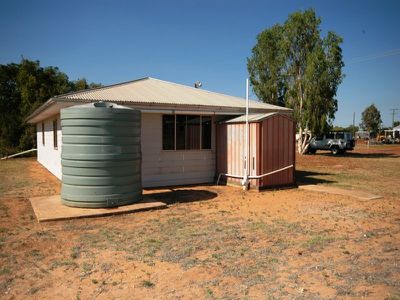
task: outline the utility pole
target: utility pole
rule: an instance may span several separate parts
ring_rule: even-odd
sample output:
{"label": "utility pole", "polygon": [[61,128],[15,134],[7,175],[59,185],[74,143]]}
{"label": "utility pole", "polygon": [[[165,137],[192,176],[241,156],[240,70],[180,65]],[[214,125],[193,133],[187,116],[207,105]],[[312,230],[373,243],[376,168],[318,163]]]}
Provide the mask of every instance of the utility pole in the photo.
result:
{"label": "utility pole", "polygon": [[394,126],[394,120],[395,112],[399,110],[400,110],[399,108],[393,108],[395,109],[390,109],[392,112],[392,129]]}
{"label": "utility pole", "polygon": [[355,135],[355,112],[353,112],[353,139]]}

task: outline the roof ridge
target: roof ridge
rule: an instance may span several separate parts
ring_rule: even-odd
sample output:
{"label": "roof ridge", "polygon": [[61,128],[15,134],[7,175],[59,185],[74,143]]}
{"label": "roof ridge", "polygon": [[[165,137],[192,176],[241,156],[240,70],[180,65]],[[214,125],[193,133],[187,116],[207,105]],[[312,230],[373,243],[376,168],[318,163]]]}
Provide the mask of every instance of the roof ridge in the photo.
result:
{"label": "roof ridge", "polygon": [[[180,86],[194,90],[199,91],[199,90],[205,92],[209,93],[214,94],[236,98],[243,100],[245,100],[245,98],[237,96],[229,95],[218,92],[212,91],[209,90],[196,88],[188,85],[172,82],[151,77],[146,77],[149,79],[158,81],[174,85]],[[250,99],[248,100],[251,101],[262,103],[260,100]]]}

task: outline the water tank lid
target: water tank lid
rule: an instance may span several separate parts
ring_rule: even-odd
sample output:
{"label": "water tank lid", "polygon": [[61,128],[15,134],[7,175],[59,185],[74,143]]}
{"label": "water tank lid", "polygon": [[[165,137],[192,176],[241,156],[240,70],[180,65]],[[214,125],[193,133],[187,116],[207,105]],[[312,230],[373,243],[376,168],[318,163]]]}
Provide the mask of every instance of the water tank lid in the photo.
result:
{"label": "water tank lid", "polygon": [[[111,102],[107,102],[99,101],[100,102],[96,102],[79,105],[73,106],[69,108],[109,108],[122,109],[126,109],[133,110],[133,109],[128,107],[116,104]],[[66,109],[68,109],[67,107]]]}

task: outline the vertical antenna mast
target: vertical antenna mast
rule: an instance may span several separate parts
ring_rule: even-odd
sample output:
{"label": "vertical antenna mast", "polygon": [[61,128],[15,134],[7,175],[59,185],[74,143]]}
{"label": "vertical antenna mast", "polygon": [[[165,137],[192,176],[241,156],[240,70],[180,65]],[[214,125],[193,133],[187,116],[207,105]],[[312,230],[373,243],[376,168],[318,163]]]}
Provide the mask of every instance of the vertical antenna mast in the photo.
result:
{"label": "vertical antenna mast", "polygon": [[249,100],[249,80],[250,79],[246,78],[246,114],[245,118],[246,122],[245,129],[245,167],[243,179],[242,184],[244,189],[246,190],[248,186],[248,177],[249,173],[248,171],[249,161],[248,156],[249,158],[249,125],[248,120]]}

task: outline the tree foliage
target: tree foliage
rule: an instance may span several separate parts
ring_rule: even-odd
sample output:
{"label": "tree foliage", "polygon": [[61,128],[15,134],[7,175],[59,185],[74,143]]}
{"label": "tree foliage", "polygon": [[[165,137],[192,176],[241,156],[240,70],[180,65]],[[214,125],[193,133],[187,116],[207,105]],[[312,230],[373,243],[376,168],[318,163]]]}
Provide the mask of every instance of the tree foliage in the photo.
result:
{"label": "tree foliage", "polygon": [[335,126],[330,130],[333,131],[344,131],[353,133],[358,131],[359,130],[359,126],[353,125],[355,126],[351,125],[350,125],[346,127],[339,126]]}
{"label": "tree foliage", "polygon": [[68,76],[56,67],[41,67],[39,61],[33,61],[23,58],[19,64],[12,63],[5,65],[0,65],[0,155],[2,156],[18,150],[23,150],[31,148],[35,145],[35,128],[24,121],[31,113],[51,97],[60,94],[68,92],[100,86],[99,84],[87,83],[86,79],[82,79],[75,81],[69,81]]}
{"label": "tree foliage", "polygon": [[286,106],[294,109],[294,114],[300,135],[299,152],[303,153],[307,150],[309,141],[312,135],[319,134],[329,130],[337,110],[337,102],[336,95],[338,87],[344,76],[342,72],[343,66],[341,44],[343,39],[333,32],[328,32],[326,37],[321,37],[320,25],[321,21],[312,9],[301,12],[292,13],[283,25],[278,24],[260,33],[257,37],[257,42],[252,50],[252,54],[248,59],[248,69],[253,90],[259,99],[267,103]]}
{"label": "tree foliage", "polygon": [[374,104],[372,104],[365,109],[362,114],[362,120],[361,127],[365,130],[370,131],[370,132],[372,136],[376,136],[379,131],[380,127],[382,123],[381,116],[380,112]]}

